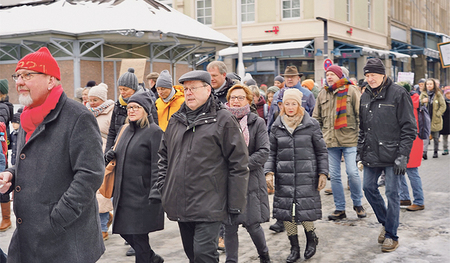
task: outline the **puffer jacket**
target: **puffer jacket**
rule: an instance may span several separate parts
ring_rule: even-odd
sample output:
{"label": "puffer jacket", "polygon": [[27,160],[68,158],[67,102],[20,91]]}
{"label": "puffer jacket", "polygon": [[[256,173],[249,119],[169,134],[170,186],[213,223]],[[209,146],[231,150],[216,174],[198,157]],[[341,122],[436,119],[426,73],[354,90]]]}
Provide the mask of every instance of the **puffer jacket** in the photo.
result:
{"label": "puffer jacket", "polygon": [[347,102],[346,106],[347,120],[347,126],[339,129],[334,129],[334,124],[336,117],[336,112],[337,92],[345,88],[345,86],[342,86],[333,92],[330,92],[325,89],[321,90],[317,98],[316,105],[312,115],[319,123],[326,143],[328,148],[335,147],[357,147],[358,135],[360,96],[360,92],[352,85],[348,85]]}
{"label": "puffer jacket", "polygon": [[174,85],[176,86],[173,86],[176,91],[176,92],[168,103],[164,102],[161,97],[158,98],[155,103],[156,109],[157,107],[159,125],[162,130],[165,131],[167,127],[170,117],[177,111],[178,111],[181,106],[184,102],[184,94],[183,87],[179,85]]}
{"label": "puffer jacket", "polygon": [[[438,132],[442,130],[443,128],[443,120],[442,116],[447,108],[445,100],[443,96],[440,92],[437,92],[431,99],[433,104],[432,111],[433,112],[429,112],[431,121],[431,132]],[[420,102],[422,102],[423,98],[428,98],[430,99],[427,93],[428,92],[421,92],[420,97]],[[428,107],[428,103],[424,103],[427,107]]]}
{"label": "puffer jacket", "polygon": [[249,176],[248,165],[248,150],[236,119],[217,99],[211,96],[204,106],[205,111],[197,116],[193,123],[188,124],[185,103],[170,119],[159,150],[159,175],[157,186],[161,196],[162,205],[170,220],[182,222],[215,222],[219,221],[230,222],[229,213],[238,214],[244,211],[247,201],[247,193]]}
{"label": "puffer jacket", "polygon": [[271,129],[270,138],[270,149],[269,158],[264,167],[264,173],[274,172],[275,176],[275,193],[273,205],[273,214],[274,218],[284,221],[291,221],[293,213],[292,209],[295,207],[295,222],[308,221],[314,221],[322,217],[320,194],[317,190],[318,184],[319,174],[323,174],[328,175],[328,152],[318,122],[307,114],[304,114],[302,122],[291,134],[282,122],[280,115],[275,121]]}
{"label": "puffer jacket", "polygon": [[248,185],[247,203],[245,212],[239,215],[235,223],[242,224],[249,226],[258,223],[268,222],[270,218],[270,212],[266,180],[263,171],[264,165],[268,158],[269,152],[269,140],[266,128],[265,121],[254,113],[249,113],[247,123],[249,131],[249,138],[250,138],[248,147],[249,155],[249,165],[250,173]]}
{"label": "puffer jacket", "polygon": [[361,96],[360,109],[360,127],[358,141],[358,155],[357,159],[361,160],[365,166],[372,167],[386,167],[393,166],[396,158],[401,155],[405,156],[409,156],[413,142],[417,134],[417,127],[413,112],[414,111],[411,98],[406,89],[392,82],[391,78],[386,78],[385,82],[380,86],[378,94],[374,94],[369,86]]}

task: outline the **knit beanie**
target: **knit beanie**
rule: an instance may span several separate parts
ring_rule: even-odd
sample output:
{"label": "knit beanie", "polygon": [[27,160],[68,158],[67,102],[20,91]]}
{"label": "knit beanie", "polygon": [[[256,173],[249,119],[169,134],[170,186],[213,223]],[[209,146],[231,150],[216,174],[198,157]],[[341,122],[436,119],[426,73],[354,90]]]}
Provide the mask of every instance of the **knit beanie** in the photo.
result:
{"label": "knit beanie", "polygon": [[24,57],[19,61],[15,70],[16,72],[20,69],[26,69],[46,74],[54,77],[61,81],[60,73],[60,69],[56,61],[49,51],[47,47],[41,47],[38,51],[29,54]]}
{"label": "knit beanie", "polygon": [[20,117],[21,113],[19,112],[17,112],[13,114],[13,117],[11,121],[13,123],[20,123]]}
{"label": "knit beanie", "polygon": [[8,94],[9,88],[9,84],[7,79],[1,79],[0,82],[0,93],[4,94]]}
{"label": "knit beanie", "polygon": [[303,86],[309,89],[310,90],[312,90],[314,86],[314,81],[311,79],[307,79],[305,80],[300,84]]}
{"label": "knit beanie", "polygon": [[275,93],[279,91],[279,88],[276,86],[272,86],[268,88],[266,93],[273,92],[271,93]]}
{"label": "knit beanie", "polygon": [[375,73],[385,75],[385,67],[382,61],[378,58],[370,58],[367,62],[363,69],[364,71],[364,75],[366,75],[368,73]]}
{"label": "knit beanie", "polygon": [[117,82],[117,86],[122,86],[130,88],[136,91],[138,88],[138,80],[135,74],[134,73],[134,68],[129,68],[127,72],[120,76]]}
{"label": "knit beanie", "polygon": [[156,82],[156,87],[159,87],[168,89],[172,89],[173,85],[172,84],[172,78],[168,70],[162,70]]}
{"label": "knit beanie", "polygon": [[297,89],[295,88],[290,88],[292,89],[287,89],[284,93],[283,98],[283,102],[284,102],[289,99],[293,99],[297,101],[299,105],[302,105],[302,101],[303,93]]}
{"label": "knit beanie", "polygon": [[326,71],[326,72],[330,72],[330,71],[337,75],[337,77],[342,78],[343,74],[342,68],[340,66],[336,65],[331,65]]}
{"label": "knit beanie", "polygon": [[142,89],[136,92],[129,98],[128,103],[134,102],[138,104],[143,107],[146,112],[150,115],[153,100],[152,100],[151,96],[148,91]]}
{"label": "knit beanie", "polygon": [[280,81],[278,82],[283,83],[285,81],[283,77],[279,75],[275,77],[274,80],[275,81]]}
{"label": "knit beanie", "polygon": [[105,83],[100,83],[99,85],[92,87],[89,91],[88,95],[89,97],[92,96],[100,98],[103,102],[107,101],[107,97],[108,87]]}

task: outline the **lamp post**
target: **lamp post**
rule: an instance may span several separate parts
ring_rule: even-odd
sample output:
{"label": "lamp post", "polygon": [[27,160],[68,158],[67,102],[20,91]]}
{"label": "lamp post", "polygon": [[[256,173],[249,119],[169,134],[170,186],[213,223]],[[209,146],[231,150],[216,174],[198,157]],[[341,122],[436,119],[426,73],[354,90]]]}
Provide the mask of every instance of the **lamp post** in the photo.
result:
{"label": "lamp post", "polygon": [[324,59],[327,59],[328,57],[328,34],[327,23],[327,19],[325,18],[320,17],[316,17],[317,20],[319,20],[323,21],[324,25],[324,55]]}

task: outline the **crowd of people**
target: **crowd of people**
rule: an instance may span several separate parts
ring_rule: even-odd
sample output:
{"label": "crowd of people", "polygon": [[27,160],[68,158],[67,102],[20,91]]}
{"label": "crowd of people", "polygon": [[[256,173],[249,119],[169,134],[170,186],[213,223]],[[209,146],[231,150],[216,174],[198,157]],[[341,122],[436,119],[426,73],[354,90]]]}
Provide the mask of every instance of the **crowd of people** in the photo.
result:
{"label": "crowd of people", "polygon": [[[411,211],[424,210],[424,197],[418,168],[427,155],[429,140],[434,142],[434,158],[438,158],[440,134],[443,140],[443,155],[448,155],[450,87],[441,90],[436,79],[421,79],[416,87],[406,83],[394,83],[387,75],[383,62],[375,58],[369,59],[364,67],[365,80],[350,79],[348,69],[335,65],[327,68],[325,85],[319,85],[311,79],[303,79],[296,66],[287,66],[283,74],[275,77],[273,86],[260,85],[248,74],[242,79],[219,60],[209,63],[206,70],[196,70],[183,74],[175,86],[168,70],[150,73],[146,78],[147,83],[140,83],[131,67],[116,80],[120,97],[115,101],[108,99],[108,86],[104,83],[88,82],[86,87],[76,90],[74,100],[68,98],[62,89],[59,64],[45,47],[20,59],[13,76],[20,103],[25,107],[15,114],[8,98],[8,80],[0,80],[0,119],[12,152],[10,165],[1,160],[7,160],[4,147],[0,152],[1,232],[11,228],[10,214],[12,193],[17,225],[8,250],[8,262],[96,262],[104,252],[110,225],[114,234],[119,234],[130,246],[127,255],[134,255],[137,262],[161,263],[165,260],[152,249],[148,233],[164,230],[164,215],[178,224],[184,250],[190,262],[218,262],[220,248],[226,252],[226,262],[238,262],[239,252],[238,229],[241,224],[251,237],[261,262],[271,262],[265,235],[261,224],[269,221],[271,214],[278,221],[269,228],[277,233],[286,231],[291,248],[286,262],[296,262],[301,256],[297,224],[303,227],[306,244],[303,256],[307,260],[315,255],[320,235],[315,229],[314,221],[323,218],[320,193],[330,179],[335,208],[327,217],[332,221],[346,219],[346,203],[341,172],[341,161],[345,164],[353,210],[360,219],[368,216],[362,204],[363,192],[382,227],[377,240],[383,252],[395,251],[399,245],[398,232],[400,205]],[[105,166],[113,162],[115,166],[114,189],[111,198],[103,196],[98,190],[104,177]],[[379,191],[380,177],[384,177],[387,205]],[[411,203],[405,174],[409,177],[414,199]],[[273,208],[269,204],[268,194],[274,194]],[[419,135],[422,131],[429,132],[422,139]],[[428,114],[428,128],[423,114]],[[358,170],[364,171],[362,181]],[[0,257],[7,257],[1,250]]]}

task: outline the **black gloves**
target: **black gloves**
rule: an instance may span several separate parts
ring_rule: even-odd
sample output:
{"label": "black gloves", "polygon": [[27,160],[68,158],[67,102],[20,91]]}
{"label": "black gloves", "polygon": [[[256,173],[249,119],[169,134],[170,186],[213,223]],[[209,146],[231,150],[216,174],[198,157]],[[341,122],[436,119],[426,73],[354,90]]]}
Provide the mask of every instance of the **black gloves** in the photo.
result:
{"label": "black gloves", "polygon": [[401,155],[395,159],[394,164],[394,173],[397,175],[404,175],[406,172],[408,160],[408,157],[403,155]]}
{"label": "black gloves", "polygon": [[115,158],[115,151],[111,149],[105,154],[105,159],[106,163],[108,163]]}

